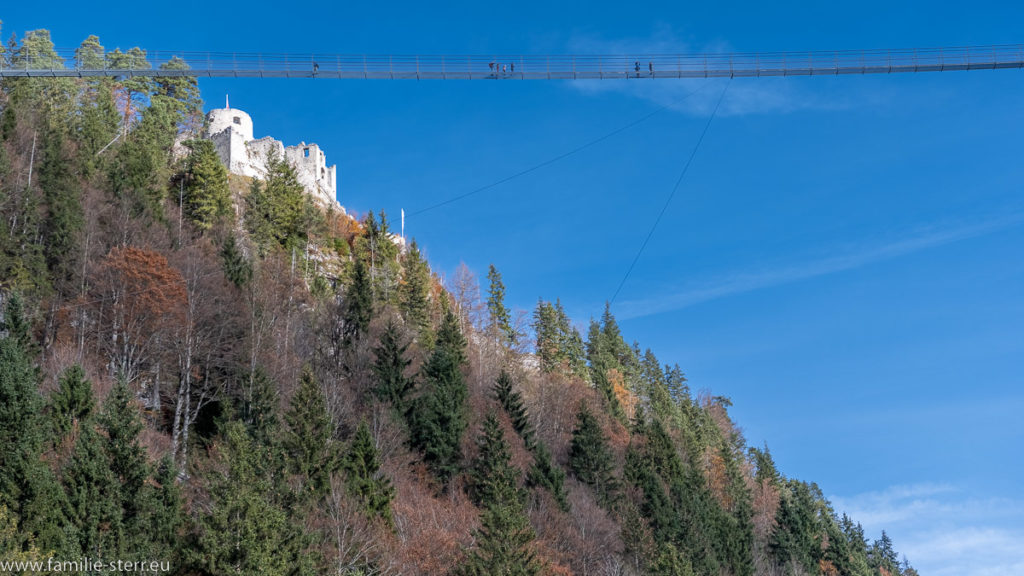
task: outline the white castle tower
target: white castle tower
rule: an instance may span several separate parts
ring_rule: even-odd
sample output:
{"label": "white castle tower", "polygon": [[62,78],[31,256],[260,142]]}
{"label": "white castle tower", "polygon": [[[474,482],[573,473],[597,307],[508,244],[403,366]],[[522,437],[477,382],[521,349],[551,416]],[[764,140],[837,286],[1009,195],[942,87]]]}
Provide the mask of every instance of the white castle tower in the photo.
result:
{"label": "white castle tower", "polygon": [[273,155],[288,161],[296,171],[298,180],[318,202],[337,205],[336,165],[327,166],[325,154],[318,145],[301,143],[296,146],[285,147],[281,142],[268,136],[254,140],[252,118],[240,109],[232,109],[227,101],[224,109],[213,109],[207,115],[207,138],[212,141],[220,158],[231,173],[262,179],[266,176],[268,159]]}

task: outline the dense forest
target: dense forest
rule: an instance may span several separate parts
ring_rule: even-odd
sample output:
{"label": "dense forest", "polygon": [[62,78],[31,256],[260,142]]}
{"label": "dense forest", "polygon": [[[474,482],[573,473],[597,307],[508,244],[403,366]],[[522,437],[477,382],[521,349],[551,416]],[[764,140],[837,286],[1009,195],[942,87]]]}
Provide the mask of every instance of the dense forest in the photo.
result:
{"label": "dense forest", "polygon": [[[202,104],[195,78],[5,78],[0,100],[0,562],[35,562],[1,569],[14,574],[45,574],[47,560],[158,561],[160,571],[177,574],[342,575],[786,575],[917,576],[884,532],[871,541],[856,520],[836,514],[817,485],[784,476],[766,448],[750,447],[728,414],[729,398],[693,392],[679,365],[664,365],[650,349],[626,342],[609,308],[582,333],[557,300],[539,300],[531,314],[508,309],[500,270],[491,265],[482,280],[465,266],[445,281],[431,271],[418,245],[395,236],[384,213],[358,218],[314,204],[284,160],[273,161],[264,181],[229,175],[203,134]],[[106,50],[95,35],[83,40],[72,63],[58,59],[48,32],[36,29],[0,48],[4,66],[147,66],[144,49]]]}

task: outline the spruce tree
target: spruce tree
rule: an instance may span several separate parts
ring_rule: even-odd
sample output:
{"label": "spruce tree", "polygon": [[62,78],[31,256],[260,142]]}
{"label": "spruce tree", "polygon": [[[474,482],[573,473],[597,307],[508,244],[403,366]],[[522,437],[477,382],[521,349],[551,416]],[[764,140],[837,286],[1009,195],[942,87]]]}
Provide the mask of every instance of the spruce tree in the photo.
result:
{"label": "spruce tree", "polygon": [[84,370],[78,365],[73,365],[64,371],[58,383],[58,389],[50,399],[50,413],[57,439],[64,437],[70,432],[75,422],[80,422],[91,414],[94,406],[91,382],[85,378]]}
{"label": "spruce tree", "polygon": [[196,226],[204,230],[211,228],[218,220],[226,218],[231,214],[231,203],[227,171],[217,154],[212,141],[206,140],[191,140],[184,143],[185,147],[189,149],[190,153],[186,161],[186,170],[183,176],[182,209]]}
{"label": "spruce tree", "polygon": [[423,391],[416,401],[410,417],[411,444],[423,452],[425,460],[445,483],[458,471],[461,457],[460,445],[462,436],[468,426],[468,390],[461,370],[465,362],[465,340],[459,328],[457,316],[448,307],[438,333],[435,349],[421,370],[423,385]]}
{"label": "spruce tree", "polygon": [[208,477],[209,505],[199,514],[194,546],[187,549],[187,561],[198,571],[208,574],[259,574],[263,576],[295,576],[312,574],[315,557],[309,552],[310,538],[305,533],[301,519],[290,517],[280,497],[284,491],[264,465],[268,456],[266,449],[250,439],[241,423],[231,422],[226,427],[217,451],[224,472],[213,472]]}
{"label": "spruce tree", "polygon": [[4,320],[6,336],[0,336],[0,447],[0,506],[6,506],[21,522],[19,529],[23,534],[35,536],[40,547],[47,549],[60,547],[65,535],[59,524],[62,508],[62,495],[50,469],[41,459],[42,452],[49,439],[47,433],[49,427],[42,414],[44,400],[37,391],[39,374],[26,349],[30,341],[18,299],[11,297]]}
{"label": "spruce tree", "polygon": [[299,387],[291,401],[290,408],[284,417],[288,426],[283,443],[289,470],[297,476],[302,487],[300,497],[316,500],[329,492],[331,474],[339,468],[339,455],[333,440],[333,428],[323,392],[310,371],[307,367],[302,373]]}
{"label": "spruce tree", "polygon": [[476,534],[477,545],[470,553],[464,564],[455,572],[463,576],[489,576],[498,574],[514,576],[532,576],[540,573],[542,566],[537,560],[530,546],[535,537],[523,507],[524,494],[518,486],[519,472],[511,465],[509,449],[497,417],[491,412],[485,419],[482,438],[478,442],[478,454],[473,463],[470,474],[472,491],[476,501],[485,508],[481,516],[482,527]]}
{"label": "spruce tree", "polygon": [[343,341],[346,347],[350,346],[361,338],[368,331],[373,312],[372,284],[365,263],[360,258],[356,257],[352,265],[351,277],[343,295],[342,307],[343,335]]}
{"label": "spruce tree", "polygon": [[564,487],[565,473],[554,461],[550,451],[543,442],[537,441],[533,449],[534,462],[528,473],[527,481],[530,486],[540,487],[551,493],[559,507],[566,512],[570,511],[566,492]]}
{"label": "spruce tree", "polygon": [[263,254],[273,248],[283,248],[290,251],[303,249],[309,234],[317,229],[320,223],[319,213],[297,177],[296,172],[286,160],[275,156],[268,159],[266,178],[262,181],[254,180],[246,199],[245,225]]}
{"label": "spruce tree", "polygon": [[500,272],[491,263],[487,276],[489,283],[487,306],[492,327],[505,345],[510,346],[517,344],[517,335],[511,321],[511,314],[504,302],[505,294],[505,289]]}
{"label": "spruce tree", "polygon": [[400,293],[400,307],[405,320],[422,335],[429,329],[430,323],[429,313],[430,273],[427,264],[423,259],[417,244],[414,238],[403,258],[403,279],[399,289]]}
{"label": "spruce tree", "polygon": [[520,393],[514,387],[514,383],[507,371],[501,370],[495,384],[494,391],[497,399],[511,420],[514,429],[524,442],[527,450],[532,450],[534,443],[534,432]]}
{"label": "spruce tree", "polygon": [[105,448],[103,437],[95,430],[95,421],[91,419],[82,424],[71,460],[63,472],[63,481],[67,495],[65,514],[74,530],[77,545],[75,552],[84,555],[99,555],[104,559],[114,559],[118,553],[126,551],[123,542],[125,531],[123,515],[121,487],[111,467],[110,457]]}
{"label": "spruce tree", "polygon": [[573,326],[560,301],[556,300],[554,309],[558,330],[560,351],[569,368],[571,373],[583,378],[587,377],[586,361],[584,343],[579,331]]}
{"label": "spruce tree", "polygon": [[553,372],[558,368],[563,358],[560,342],[557,318],[554,307],[548,302],[540,300],[534,312],[533,328],[536,338],[535,348],[540,367],[543,372]]}
{"label": "spruce tree", "polygon": [[594,488],[600,502],[606,506],[611,506],[617,498],[618,482],[614,474],[614,464],[612,454],[602,430],[596,418],[586,405],[582,404],[577,416],[577,424],[573,432],[569,456],[569,467],[576,478]]}
{"label": "spruce tree", "polygon": [[220,253],[222,261],[222,268],[228,280],[238,288],[242,288],[252,281],[253,275],[253,268],[251,263],[247,260],[239,247],[237,242],[233,234],[228,234]]}
{"label": "spruce tree", "polygon": [[39,167],[39,184],[44,193],[47,215],[43,228],[46,263],[55,286],[64,290],[69,290],[78,270],[79,237],[84,227],[84,220],[79,179],[71,172],[72,162],[67,150],[63,130],[51,129],[46,136],[43,152],[43,161]]}
{"label": "spruce tree", "polygon": [[380,343],[374,350],[375,354],[375,362],[373,368],[375,380],[374,394],[378,399],[390,403],[399,413],[404,414],[407,407],[407,397],[414,384],[414,380],[404,374],[411,362],[406,356],[409,344],[401,344],[398,326],[393,322],[389,320],[381,336]]}
{"label": "spruce tree", "polygon": [[345,481],[348,494],[358,500],[370,517],[381,517],[390,525],[392,520],[390,504],[396,494],[390,480],[380,469],[379,455],[365,421],[362,421],[357,429],[351,444],[342,459],[341,469],[345,471]]}
{"label": "spruce tree", "polygon": [[105,435],[105,449],[111,471],[114,475],[121,498],[119,505],[123,511],[124,520],[127,526],[135,525],[140,515],[145,513],[143,499],[143,491],[147,489],[145,483],[151,472],[145,449],[140,445],[139,437],[144,427],[139,411],[133,400],[133,394],[124,378],[119,378],[106,400],[99,418],[99,424]]}

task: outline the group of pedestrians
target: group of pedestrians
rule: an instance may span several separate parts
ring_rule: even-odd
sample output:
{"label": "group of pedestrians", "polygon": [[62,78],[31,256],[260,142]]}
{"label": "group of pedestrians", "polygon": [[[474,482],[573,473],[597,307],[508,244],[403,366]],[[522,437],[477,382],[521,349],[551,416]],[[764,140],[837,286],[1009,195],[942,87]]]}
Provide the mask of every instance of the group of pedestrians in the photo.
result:
{"label": "group of pedestrians", "polygon": [[514,74],[515,72],[515,66],[514,62],[508,63],[498,63],[492,60],[489,64],[489,67],[492,73],[496,75],[500,73],[501,75]]}

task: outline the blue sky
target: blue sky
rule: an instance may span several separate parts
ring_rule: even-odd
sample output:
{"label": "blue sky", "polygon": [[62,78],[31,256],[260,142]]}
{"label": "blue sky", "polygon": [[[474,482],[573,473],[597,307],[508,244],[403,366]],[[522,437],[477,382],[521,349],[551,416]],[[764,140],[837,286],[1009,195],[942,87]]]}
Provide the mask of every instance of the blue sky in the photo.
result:
{"label": "blue sky", "polygon": [[[1024,71],[735,80],[664,219],[615,304],[625,335],[684,368],[693,386],[733,398],[733,413],[752,445],[768,444],[785,474],[818,482],[839,508],[860,519],[874,537],[884,527],[923,574],[984,576],[1024,572],[1024,493],[1021,489],[1024,394],[1024,200],[1022,190]],[[423,244],[434,268],[450,275],[462,260],[480,274],[491,261],[504,273],[510,304],[529,311],[539,297],[560,298],[581,325],[610,298],[678,176],[725,82],[348,82],[321,80],[205,80],[200,83],[209,107],[222,106],[224,94],[254,118],[256,135],[319,143],[338,168],[341,202],[352,210],[417,211],[557,156],[668,105],[649,119],[569,158],[472,197],[408,219],[408,232]],[[58,45],[72,47],[93,32],[110,48],[367,53],[527,53],[894,48],[1017,42],[1024,5],[1010,2],[869,3],[518,3],[495,7],[476,2],[342,5],[206,3],[140,4],[81,13],[81,3],[43,12],[23,3],[4,8],[4,33],[49,27]]]}

